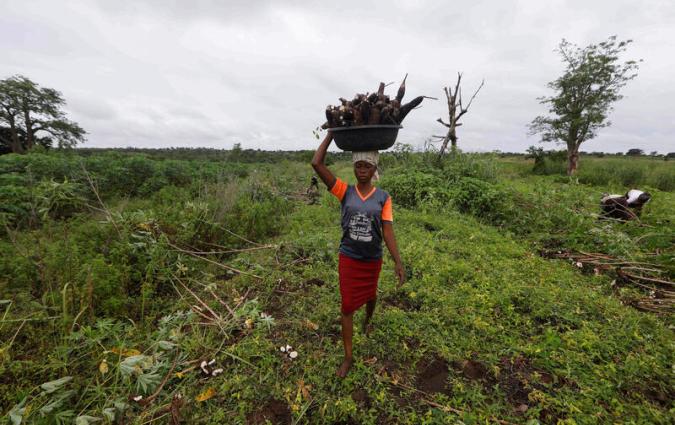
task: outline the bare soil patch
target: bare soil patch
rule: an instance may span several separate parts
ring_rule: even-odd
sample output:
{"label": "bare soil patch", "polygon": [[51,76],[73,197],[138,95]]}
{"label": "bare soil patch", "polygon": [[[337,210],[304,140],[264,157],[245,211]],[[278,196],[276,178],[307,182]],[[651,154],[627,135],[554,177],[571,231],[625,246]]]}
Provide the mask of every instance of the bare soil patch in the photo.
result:
{"label": "bare soil patch", "polygon": [[528,358],[522,356],[508,357],[504,356],[500,358],[496,368],[494,369],[474,358],[468,360],[453,362],[453,368],[467,379],[473,381],[479,381],[487,391],[492,391],[496,383],[505,394],[508,401],[513,407],[514,412],[521,414],[525,413],[529,408],[530,401],[528,395],[534,390],[549,392],[564,385],[572,385],[574,384],[541,369],[534,367]]}
{"label": "bare soil patch", "polygon": [[307,280],[303,283],[304,288],[305,287],[316,286],[320,287],[325,285],[325,281],[321,279],[317,278],[311,278]]}
{"label": "bare soil patch", "polygon": [[426,393],[431,394],[439,393],[449,395],[452,393],[447,386],[447,380],[449,373],[448,363],[444,360],[437,357],[433,357],[428,359],[423,359],[418,365],[418,372],[416,380],[416,387],[420,390]]}
{"label": "bare soil patch", "polygon": [[458,371],[462,373],[464,377],[470,380],[477,380],[488,381],[490,377],[488,369],[484,364],[476,360],[465,360],[460,362],[453,362],[453,367]]}
{"label": "bare soil patch", "polygon": [[283,401],[272,399],[256,411],[247,416],[247,423],[251,425],[265,424],[268,420],[273,424],[291,424],[291,413],[288,405]]}
{"label": "bare soil patch", "polygon": [[419,311],[422,306],[422,302],[418,299],[409,297],[406,293],[402,292],[398,292],[393,294],[388,295],[382,298],[382,302],[387,305],[394,306],[406,311]]}
{"label": "bare soil patch", "polygon": [[368,408],[371,406],[371,399],[368,394],[364,389],[358,389],[351,393],[351,395],[352,399],[358,404]]}

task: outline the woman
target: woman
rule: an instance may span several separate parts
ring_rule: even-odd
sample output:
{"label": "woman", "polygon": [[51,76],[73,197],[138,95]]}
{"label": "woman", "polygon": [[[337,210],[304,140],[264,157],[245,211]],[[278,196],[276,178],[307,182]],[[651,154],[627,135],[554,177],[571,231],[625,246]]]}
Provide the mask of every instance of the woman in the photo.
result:
{"label": "woman", "polygon": [[313,168],[330,191],[341,203],[343,233],[339,251],[339,280],[342,303],[342,334],[345,356],[343,361],[337,371],[337,375],[342,378],[346,376],[353,362],[352,353],[353,313],[366,303],[366,312],[362,328],[365,334],[370,334],[370,321],[375,309],[378,279],[382,264],[382,238],[395,262],[395,272],[399,281],[398,287],[405,281],[405,275],[394,235],[391,198],[388,193],[372,186],[372,180],[377,178],[378,152],[353,152],[354,173],[358,183],[354,186],[348,185],[342,180],[334,176],[324,163],[327,150],[333,139],[333,133],[329,132],[315,153],[312,162]]}

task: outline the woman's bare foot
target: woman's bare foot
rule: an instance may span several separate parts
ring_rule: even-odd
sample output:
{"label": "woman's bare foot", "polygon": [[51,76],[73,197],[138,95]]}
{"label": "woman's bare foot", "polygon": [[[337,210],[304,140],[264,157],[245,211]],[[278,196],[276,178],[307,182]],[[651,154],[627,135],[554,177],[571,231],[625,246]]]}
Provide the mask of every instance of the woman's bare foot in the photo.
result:
{"label": "woman's bare foot", "polygon": [[338,377],[343,378],[347,375],[351,367],[353,362],[352,358],[345,358],[342,363],[340,367],[338,369],[336,373]]}

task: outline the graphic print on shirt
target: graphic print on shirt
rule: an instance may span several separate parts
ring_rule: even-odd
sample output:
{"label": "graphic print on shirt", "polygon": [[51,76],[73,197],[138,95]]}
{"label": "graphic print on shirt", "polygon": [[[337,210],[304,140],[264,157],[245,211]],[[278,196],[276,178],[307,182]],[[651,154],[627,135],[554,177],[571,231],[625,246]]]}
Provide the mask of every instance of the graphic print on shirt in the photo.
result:
{"label": "graphic print on shirt", "polygon": [[372,226],[371,221],[367,215],[361,212],[358,212],[351,217],[348,225],[350,238],[356,241],[371,242],[373,238],[372,233]]}

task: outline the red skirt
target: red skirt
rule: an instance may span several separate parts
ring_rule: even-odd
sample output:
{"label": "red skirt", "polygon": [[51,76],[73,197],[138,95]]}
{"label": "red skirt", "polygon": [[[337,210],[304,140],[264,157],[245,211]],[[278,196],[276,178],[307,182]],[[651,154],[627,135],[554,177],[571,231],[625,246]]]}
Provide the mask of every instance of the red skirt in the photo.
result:
{"label": "red skirt", "polygon": [[364,304],[376,298],[378,280],[382,265],[382,259],[366,261],[355,259],[339,253],[339,280],[341,299],[341,310],[343,314],[349,314],[357,310]]}

